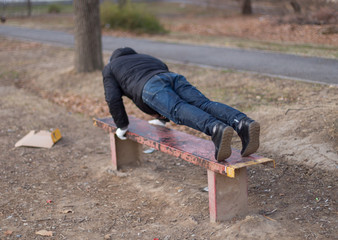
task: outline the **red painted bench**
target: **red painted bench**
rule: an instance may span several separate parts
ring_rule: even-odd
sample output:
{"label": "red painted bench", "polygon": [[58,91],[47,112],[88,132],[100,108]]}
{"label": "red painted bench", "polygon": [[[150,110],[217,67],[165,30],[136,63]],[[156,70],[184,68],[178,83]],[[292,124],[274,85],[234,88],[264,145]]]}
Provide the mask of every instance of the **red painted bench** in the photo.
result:
{"label": "red painted bench", "polygon": [[209,201],[210,219],[212,222],[228,220],[236,216],[242,216],[246,214],[248,209],[248,201],[247,190],[248,186],[247,177],[247,171],[246,167],[253,165],[264,163],[271,163],[275,164],[274,160],[268,158],[264,158],[257,155],[253,155],[243,158],[238,150],[232,149],[232,155],[225,162],[217,162],[214,157],[214,146],[212,142],[172,129],[165,127],[152,125],[145,121],[129,116],[130,125],[129,130],[126,135],[128,139],[123,141],[116,137],[115,133],[116,127],[112,118],[94,119],[94,125],[103,129],[110,133],[111,152],[112,156],[113,167],[116,171],[122,166],[139,162],[139,158],[142,144],[173,156],[178,157],[189,162],[207,169],[209,197]]}

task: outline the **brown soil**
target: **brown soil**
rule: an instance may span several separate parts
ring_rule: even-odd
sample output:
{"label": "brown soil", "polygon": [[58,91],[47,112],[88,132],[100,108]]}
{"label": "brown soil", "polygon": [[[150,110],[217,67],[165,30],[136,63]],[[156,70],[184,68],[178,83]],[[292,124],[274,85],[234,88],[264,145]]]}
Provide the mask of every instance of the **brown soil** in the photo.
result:
{"label": "brown soil", "polygon": [[[206,173],[203,169],[162,153],[144,154],[141,166],[121,172],[111,171],[109,141],[106,133],[92,126],[91,116],[109,116],[104,102],[101,73],[77,74],[72,69],[73,54],[72,50],[32,43],[14,41],[1,38],[0,67],[0,107],[0,157],[0,239],[168,239],[333,239],[338,235],[337,224],[337,105],[338,87],[332,86],[316,85],[241,73],[227,72],[175,64],[169,64],[172,70],[182,73],[210,97],[237,107],[262,123],[262,142],[259,154],[276,159],[277,168],[258,166],[249,169],[249,215],[245,218],[214,224],[209,223],[208,204],[208,194],[200,190],[207,186]],[[45,130],[59,128],[64,137],[52,149],[24,148],[14,148],[14,144],[31,130]],[[126,101],[128,112],[139,117],[150,119],[138,111],[130,102]],[[52,231],[53,237],[43,237],[35,233],[41,230]],[[171,124],[175,128],[205,137],[195,131]],[[233,138],[234,146],[240,147],[238,138]]]}

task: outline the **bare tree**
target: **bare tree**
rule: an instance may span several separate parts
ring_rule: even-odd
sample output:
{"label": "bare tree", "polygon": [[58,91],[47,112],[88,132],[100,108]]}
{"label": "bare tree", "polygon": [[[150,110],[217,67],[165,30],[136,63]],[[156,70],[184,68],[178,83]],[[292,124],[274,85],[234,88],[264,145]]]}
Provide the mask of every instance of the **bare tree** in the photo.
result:
{"label": "bare tree", "polygon": [[31,0],[27,0],[27,16],[30,17],[31,16],[32,8]]}
{"label": "bare tree", "polygon": [[243,0],[242,3],[242,14],[244,15],[248,15],[252,14],[252,7],[251,0]]}
{"label": "bare tree", "polygon": [[297,1],[293,0],[294,1],[290,1],[290,3],[295,13],[300,13],[301,11],[301,7],[299,3]]}
{"label": "bare tree", "polygon": [[97,70],[101,70],[103,68],[101,35],[100,16],[99,6],[100,2],[99,0],[75,0],[73,1],[75,20],[75,69],[79,72],[89,72]]}

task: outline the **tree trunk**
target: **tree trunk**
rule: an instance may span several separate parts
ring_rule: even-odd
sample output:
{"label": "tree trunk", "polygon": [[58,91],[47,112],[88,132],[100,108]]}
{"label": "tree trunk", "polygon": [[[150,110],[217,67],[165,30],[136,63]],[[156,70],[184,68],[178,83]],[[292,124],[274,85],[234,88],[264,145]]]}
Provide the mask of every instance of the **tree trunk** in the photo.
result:
{"label": "tree trunk", "polygon": [[251,0],[243,0],[242,9],[242,14],[245,15],[251,15],[252,13],[252,9]]}
{"label": "tree trunk", "polygon": [[99,0],[75,0],[73,1],[75,20],[75,68],[77,72],[91,72],[97,70],[102,70],[103,66],[102,53],[101,30],[100,21]]}
{"label": "tree trunk", "polygon": [[31,15],[32,7],[31,0],[27,0],[27,16],[30,17]]}
{"label": "tree trunk", "polygon": [[301,8],[300,4],[296,1],[290,1],[290,3],[295,13],[301,13]]}

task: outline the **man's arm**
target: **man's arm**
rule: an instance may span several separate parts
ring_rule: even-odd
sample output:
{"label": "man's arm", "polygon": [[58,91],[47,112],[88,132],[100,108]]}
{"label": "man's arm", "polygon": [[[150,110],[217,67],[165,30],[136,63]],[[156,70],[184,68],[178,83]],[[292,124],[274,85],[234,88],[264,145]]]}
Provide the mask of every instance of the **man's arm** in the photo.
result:
{"label": "man's arm", "polygon": [[109,66],[106,66],[103,71],[103,80],[105,95],[105,99],[109,107],[109,110],[113,118],[115,123],[118,128],[123,129],[127,128],[129,124],[128,116],[127,116],[123,102],[123,98],[122,100],[123,93],[117,81],[116,80],[110,72],[110,70]]}

